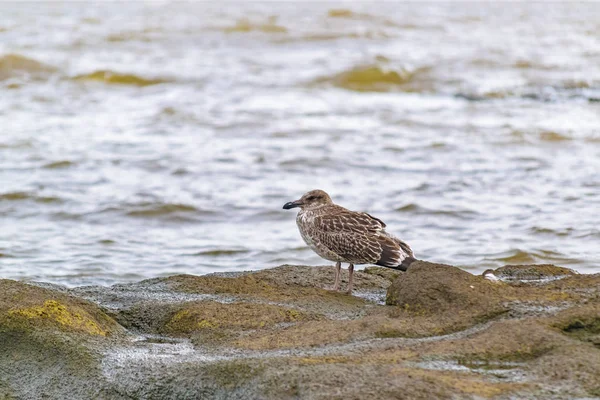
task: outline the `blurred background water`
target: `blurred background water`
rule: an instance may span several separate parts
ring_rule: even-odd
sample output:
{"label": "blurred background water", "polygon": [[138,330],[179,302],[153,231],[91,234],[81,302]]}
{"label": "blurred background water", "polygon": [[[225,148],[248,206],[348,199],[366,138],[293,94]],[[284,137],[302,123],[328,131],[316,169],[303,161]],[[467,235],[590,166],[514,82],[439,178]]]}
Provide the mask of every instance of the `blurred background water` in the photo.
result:
{"label": "blurred background water", "polygon": [[295,226],[295,213],[281,210],[283,204],[314,188],[325,189],[340,205],[369,212],[387,222],[389,231],[409,242],[418,258],[458,265],[474,272],[509,263],[554,263],[586,272],[600,272],[600,4],[512,4],[252,3],[204,4],[174,3],[4,3],[0,4],[0,277],[41,280],[73,285],[114,283],[172,274],[267,268],[284,263],[326,264],[304,245]]}

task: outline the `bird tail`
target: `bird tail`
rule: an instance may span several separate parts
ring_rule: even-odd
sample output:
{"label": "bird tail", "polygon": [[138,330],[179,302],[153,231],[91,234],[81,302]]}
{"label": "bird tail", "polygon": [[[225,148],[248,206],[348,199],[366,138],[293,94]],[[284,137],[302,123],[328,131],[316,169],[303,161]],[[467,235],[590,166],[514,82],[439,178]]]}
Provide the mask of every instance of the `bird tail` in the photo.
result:
{"label": "bird tail", "polygon": [[385,267],[398,270],[405,271],[406,271],[413,262],[417,261],[417,259],[411,256],[407,256],[398,266],[394,266],[382,265]]}
{"label": "bird tail", "polygon": [[386,236],[380,238],[379,244],[382,250],[380,258],[375,264],[381,266],[402,271],[406,271],[412,262],[417,261],[414,257],[411,249],[406,243],[391,235],[387,234]]}

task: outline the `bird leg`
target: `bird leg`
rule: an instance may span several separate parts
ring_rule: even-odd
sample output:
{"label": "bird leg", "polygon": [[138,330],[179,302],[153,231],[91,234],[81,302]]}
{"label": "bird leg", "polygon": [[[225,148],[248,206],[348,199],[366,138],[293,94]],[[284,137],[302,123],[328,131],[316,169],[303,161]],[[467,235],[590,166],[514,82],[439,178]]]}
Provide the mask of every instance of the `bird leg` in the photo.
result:
{"label": "bird leg", "polygon": [[339,291],[340,287],[340,283],[341,267],[341,262],[337,262],[336,265],[335,280],[334,285],[332,288],[332,290],[337,291]]}
{"label": "bird leg", "polygon": [[354,266],[353,264],[349,264],[348,270],[349,272],[349,278],[347,292],[349,294],[351,294],[353,285],[353,276]]}

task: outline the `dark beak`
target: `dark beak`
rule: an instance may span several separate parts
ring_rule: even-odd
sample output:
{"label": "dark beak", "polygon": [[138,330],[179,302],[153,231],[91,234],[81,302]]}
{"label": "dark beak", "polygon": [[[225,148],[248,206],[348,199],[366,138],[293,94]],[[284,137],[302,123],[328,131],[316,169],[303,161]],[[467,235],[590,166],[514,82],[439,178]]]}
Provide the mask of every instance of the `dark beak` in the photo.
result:
{"label": "dark beak", "polygon": [[296,200],[296,201],[286,203],[285,205],[284,203],[283,209],[291,209],[297,207],[298,207],[303,204],[300,200]]}

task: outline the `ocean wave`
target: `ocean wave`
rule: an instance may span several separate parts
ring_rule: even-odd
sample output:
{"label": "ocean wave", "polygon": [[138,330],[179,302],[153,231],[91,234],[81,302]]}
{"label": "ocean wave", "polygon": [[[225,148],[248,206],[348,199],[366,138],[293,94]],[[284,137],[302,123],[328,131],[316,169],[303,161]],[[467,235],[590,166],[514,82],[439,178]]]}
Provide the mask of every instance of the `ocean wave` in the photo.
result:
{"label": "ocean wave", "polygon": [[217,212],[200,209],[191,205],[176,203],[148,202],[118,204],[89,211],[68,211],[62,210],[52,214],[53,217],[60,220],[86,220],[95,221],[100,220],[105,221],[109,218],[113,218],[122,219],[123,216],[142,220],[157,220],[169,222],[199,222],[217,214]]}
{"label": "ocean wave", "polygon": [[387,18],[382,17],[373,15],[367,13],[355,12],[349,9],[338,8],[340,9],[330,9],[327,14],[328,18],[346,19],[375,22],[379,25],[392,26],[397,27],[398,25],[393,21]]}
{"label": "ocean wave", "polygon": [[171,172],[171,175],[175,176],[179,176],[192,175],[193,173],[192,171],[188,169],[183,167],[178,167],[180,168],[177,168]]}
{"label": "ocean wave", "polygon": [[0,57],[0,80],[3,80],[15,77],[20,77],[41,78],[57,71],[57,68],[18,54],[6,54]]}
{"label": "ocean wave", "polygon": [[53,196],[41,196],[34,193],[26,192],[9,192],[7,193],[0,194],[0,201],[34,201],[40,203],[62,203],[63,199]]}
{"label": "ocean wave", "polygon": [[553,229],[536,226],[530,228],[530,232],[541,235],[549,235],[553,236],[562,237],[568,236],[575,230],[572,228],[567,228],[560,230]]}
{"label": "ocean wave", "polygon": [[63,211],[59,211],[54,213],[53,214],[52,212],[51,217],[56,220],[67,221],[82,221],[85,215],[83,214],[71,212]]}
{"label": "ocean wave", "polygon": [[[274,209],[257,212],[243,219],[246,222],[250,222],[257,221],[255,222],[274,221],[283,221],[288,220],[288,216],[286,213],[282,213],[280,209],[282,207],[275,207]],[[277,202],[276,205],[280,205]]]}
{"label": "ocean wave", "polygon": [[43,166],[44,169],[58,169],[67,168],[72,166],[76,164],[75,163],[71,161],[67,160],[59,160],[61,161],[56,161],[48,163],[44,165]]}
{"label": "ocean wave", "polygon": [[144,42],[151,42],[154,40],[156,40],[158,35],[165,33],[165,30],[160,28],[145,28],[136,32],[135,30],[129,31],[124,31],[110,34],[104,39],[108,42],[116,43],[121,42],[135,41]]}
{"label": "ocean wave", "polygon": [[328,17],[335,18],[354,18],[358,15],[352,11],[348,9],[330,9],[328,12]]}
{"label": "ocean wave", "polygon": [[279,166],[285,168],[298,168],[302,169],[307,168],[334,168],[338,165],[336,161],[330,157],[316,157],[312,158],[304,157],[297,157],[291,159],[283,160],[278,163]]}
{"label": "ocean wave", "polygon": [[201,125],[206,122],[193,113],[186,110],[175,107],[169,106],[163,108],[154,115],[153,120],[155,122],[160,122],[164,121],[172,124],[174,123]]}
{"label": "ocean wave", "polygon": [[154,217],[171,216],[177,214],[192,214],[201,213],[201,211],[194,206],[174,203],[149,203],[147,204],[141,204],[133,207],[128,212],[127,210],[126,215],[136,217]]}
{"label": "ocean wave", "polygon": [[585,232],[574,237],[579,238],[600,238],[600,230],[596,229],[592,229]]}
{"label": "ocean wave", "polygon": [[287,36],[279,38],[273,40],[273,42],[278,43],[314,42],[328,41],[332,41],[344,39],[372,39],[370,40],[386,39],[392,37],[390,33],[380,30],[362,30],[359,32],[324,32],[314,33],[297,36]]}
{"label": "ocean wave", "polygon": [[[599,141],[599,138],[595,136],[595,132],[585,132],[585,130],[577,132],[561,132],[553,130],[532,129],[528,131],[517,129],[513,129],[508,134],[510,137],[510,143],[513,144],[554,142],[558,143],[576,141],[583,141],[591,143]],[[525,163],[536,169],[542,167],[549,167],[550,163],[546,160],[528,157],[513,157],[512,159],[516,161]]]}
{"label": "ocean wave", "polygon": [[73,77],[72,79],[76,81],[99,81],[108,84],[137,86],[141,87],[171,82],[170,80],[159,78],[146,78],[133,74],[120,73],[108,70],[99,70],[94,72]]}
{"label": "ocean wave", "polygon": [[563,254],[556,252],[542,249],[533,251],[526,251],[518,249],[513,249],[508,251],[498,254],[486,259],[503,262],[509,264],[528,264],[542,262],[561,263],[566,264],[577,263],[581,261],[574,258],[565,257]]}
{"label": "ocean wave", "polygon": [[396,209],[394,210],[398,212],[409,213],[417,215],[447,216],[462,219],[471,219],[475,217],[478,213],[475,211],[464,209],[451,210],[431,209],[424,207],[414,203],[410,203]]}
{"label": "ocean wave", "polygon": [[33,141],[29,140],[17,140],[17,141],[1,143],[0,141],[0,149],[21,149],[31,148],[35,147]]}
{"label": "ocean wave", "polygon": [[572,138],[566,135],[557,132],[551,131],[544,131],[539,133],[539,139],[543,141],[555,142],[559,142],[572,140]]}
{"label": "ocean wave", "polygon": [[331,76],[318,78],[314,83],[320,84],[324,83],[328,83],[334,86],[348,90],[363,92],[378,92],[395,91],[420,92],[425,90],[430,87],[425,81],[423,76],[430,68],[421,68],[410,70],[405,68],[389,67],[376,64],[366,65],[358,66]]}
{"label": "ocean wave", "polygon": [[240,33],[257,31],[265,33],[287,33],[288,29],[285,27],[277,24],[277,16],[271,16],[264,22],[254,22],[246,18],[243,18],[236,21],[235,25],[228,27],[223,28],[222,30],[227,33]]}
{"label": "ocean wave", "polygon": [[211,250],[206,250],[197,252],[192,254],[187,254],[190,256],[201,256],[214,257],[225,256],[238,255],[242,254],[249,253],[249,250],[239,249],[215,249]]}
{"label": "ocean wave", "polygon": [[555,102],[564,100],[581,99],[586,100],[592,103],[600,100],[600,84],[586,81],[565,80],[567,81],[539,82],[532,82],[521,87],[513,87],[501,88],[493,90],[481,91],[476,88],[469,90],[456,92],[453,97],[464,99],[470,101],[487,101],[511,99],[514,98],[545,102]]}

